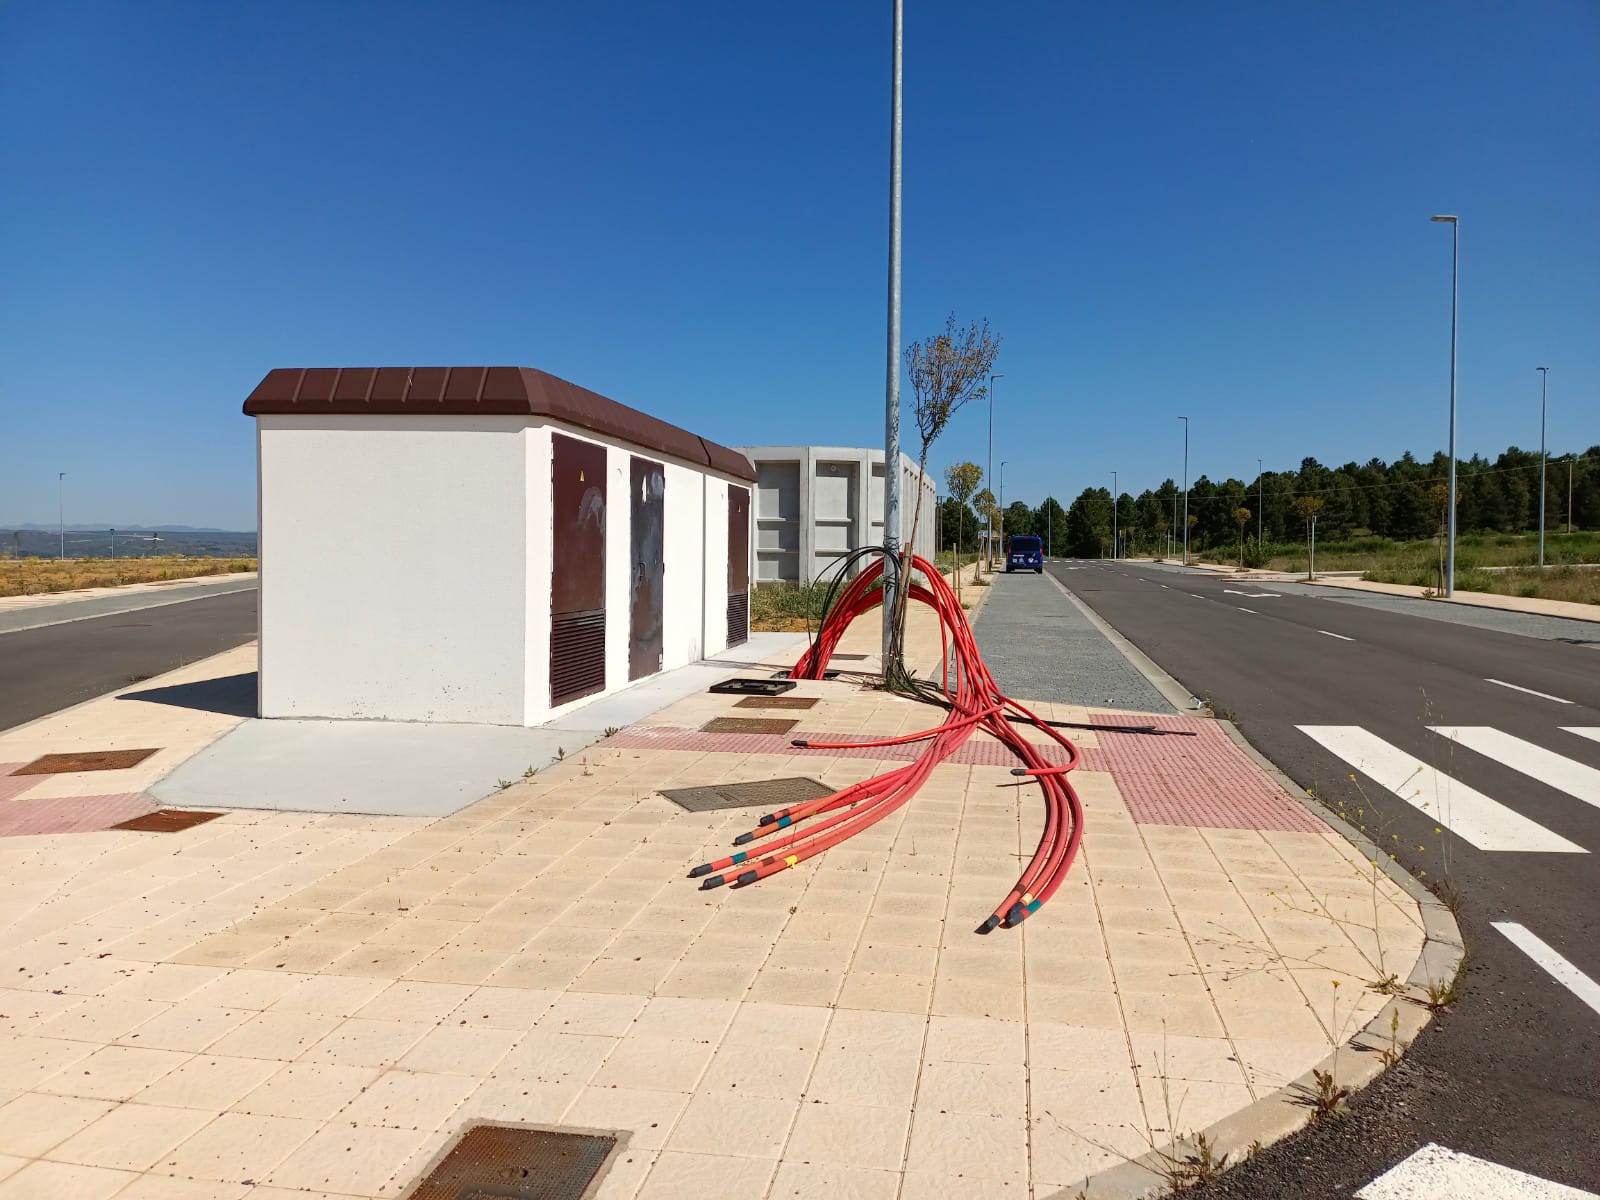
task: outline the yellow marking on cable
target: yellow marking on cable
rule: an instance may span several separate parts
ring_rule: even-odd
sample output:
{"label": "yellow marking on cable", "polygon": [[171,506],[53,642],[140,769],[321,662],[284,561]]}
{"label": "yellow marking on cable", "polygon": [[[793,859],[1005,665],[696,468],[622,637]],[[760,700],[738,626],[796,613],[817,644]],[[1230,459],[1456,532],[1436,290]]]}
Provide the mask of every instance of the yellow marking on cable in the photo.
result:
{"label": "yellow marking on cable", "polygon": [[1032,894],[1024,892],[1021,898],[1022,903],[1027,904],[1032,902],[1033,898]]}

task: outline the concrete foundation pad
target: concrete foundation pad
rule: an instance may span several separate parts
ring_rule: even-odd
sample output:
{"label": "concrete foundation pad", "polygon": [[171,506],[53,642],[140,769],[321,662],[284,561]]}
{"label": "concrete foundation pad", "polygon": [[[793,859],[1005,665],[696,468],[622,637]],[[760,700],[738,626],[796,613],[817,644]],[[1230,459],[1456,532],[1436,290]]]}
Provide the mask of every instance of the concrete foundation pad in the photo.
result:
{"label": "concrete foundation pad", "polygon": [[181,765],[148,790],[158,801],[169,806],[430,817],[451,814],[535,770],[576,754],[601,739],[608,728],[622,728],[752,665],[763,675],[777,668],[767,660],[786,661],[805,639],[795,634],[754,634],[749,642],[709,660],[655,676],[540,727],[327,720],[247,720]]}

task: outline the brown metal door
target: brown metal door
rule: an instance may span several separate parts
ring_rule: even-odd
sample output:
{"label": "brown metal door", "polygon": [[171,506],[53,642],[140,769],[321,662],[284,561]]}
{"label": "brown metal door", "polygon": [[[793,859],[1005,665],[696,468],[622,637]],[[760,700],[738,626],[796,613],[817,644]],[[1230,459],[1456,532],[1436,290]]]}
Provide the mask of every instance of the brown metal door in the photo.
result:
{"label": "brown metal door", "polygon": [[605,683],[605,595],[606,447],[554,433],[552,464],[553,542],[550,663],[551,703],[557,705],[603,690]]}
{"label": "brown metal door", "polygon": [[745,643],[748,639],[750,495],[747,488],[730,486],[728,502],[728,572],[727,641],[730,646]]}
{"label": "brown metal door", "polygon": [[632,575],[631,582],[629,679],[635,680],[660,671],[663,657],[664,587],[664,469],[662,464],[635,456],[631,458],[630,499],[631,518],[630,533]]}

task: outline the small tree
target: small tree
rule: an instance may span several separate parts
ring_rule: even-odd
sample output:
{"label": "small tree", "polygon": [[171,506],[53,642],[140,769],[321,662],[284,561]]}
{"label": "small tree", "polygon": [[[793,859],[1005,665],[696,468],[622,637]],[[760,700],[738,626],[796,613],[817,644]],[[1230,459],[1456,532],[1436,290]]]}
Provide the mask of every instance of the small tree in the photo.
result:
{"label": "small tree", "polygon": [[1445,573],[1445,557],[1446,535],[1448,527],[1448,501],[1449,489],[1445,483],[1436,483],[1429,488],[1427,495],[1427,504],[1436,517],[1436,539],[1438,554],[1438,571],[1439,587],[1442,592]]}
{"label": "small tree", "polygon": [[[991,531],[996,527],[999,521],[1000,513],[995,496],[987,487],[974,494],[973,506],[978,515],[984,520],[987,529]],[[992,570],[993,549],[989,542],[984,540],[984,553],[978,557],[980,574],[984,564],[987,560],[989,570]]]}
{"label": "small tree", "polygon": [[949,496],[958,502],[958,529],[952,576],[959,592],[961,567],[960,554],[964,531],[962,527],[967,505],[983,476],[982,470],[977,464],[966,462],[950,466],[944,475]]}
{"label": "small tree", "polygon": [[1247,524],[1253,514],[1250,509],[1241,506],[1235,509],[1233,514],[1239,531],[1239,566],[1241,571],[1244,567],[1244,531]]}
{"label": "small tree", "polygon": [[1315,525],[1318,515],[1323,509],[1325,502],[1323,498],[1318,496],[1302,496],[1294,499],[1292,505],[1295,510],[1304,520],[1308,538],[1308,578],[1314,578],[1314,549]]}

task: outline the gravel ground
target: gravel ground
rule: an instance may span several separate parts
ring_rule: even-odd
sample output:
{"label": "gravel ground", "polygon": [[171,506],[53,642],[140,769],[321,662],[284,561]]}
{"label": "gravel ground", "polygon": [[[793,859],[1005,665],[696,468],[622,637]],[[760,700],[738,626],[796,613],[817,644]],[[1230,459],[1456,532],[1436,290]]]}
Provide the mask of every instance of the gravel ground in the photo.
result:
{"label": "gravel ground", "polygon": [[1116,709],[1168,713],[1176,710],[1047,577],[1030,573],[994,574],[993,590],[978,614],[974,629],[983,658],[1004,691],[1020,699],[1037,699]]}

